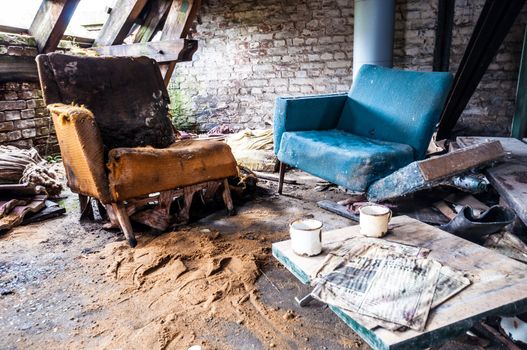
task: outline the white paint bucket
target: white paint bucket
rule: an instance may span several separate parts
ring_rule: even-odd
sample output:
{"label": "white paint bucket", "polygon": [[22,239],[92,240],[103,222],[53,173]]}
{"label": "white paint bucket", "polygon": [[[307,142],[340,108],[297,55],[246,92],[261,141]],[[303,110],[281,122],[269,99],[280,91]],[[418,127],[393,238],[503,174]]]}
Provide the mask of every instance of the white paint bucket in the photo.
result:
{"label": "white paint bucket", "polygon": [[313,256],[320,254],[322,250],[321,235],[322,222],[314,219],[300,219],[290,223],[290,230],[292,251],[298,255]]}
{"label": "white paint bucket", "polygon": [[360,232],[364,235],[370,237],[383,237],[387,233],[388,229],[388,224],[392,216],[392,212],[389,208],[381,205],[372,204],[363,206],[359,209],[360,215]]}

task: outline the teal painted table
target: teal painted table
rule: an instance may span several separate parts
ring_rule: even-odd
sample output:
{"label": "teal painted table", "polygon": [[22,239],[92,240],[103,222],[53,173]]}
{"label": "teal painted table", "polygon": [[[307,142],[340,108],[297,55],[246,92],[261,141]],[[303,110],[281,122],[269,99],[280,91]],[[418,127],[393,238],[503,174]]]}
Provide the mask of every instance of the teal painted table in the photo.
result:
{"label": "teal painted table", "polygon": [[[436,228],[405,216],[392,218],[391,225],[391,232],[385,239],[397,242],[431,249],[430,257],[457,270],[465,272],[473,283],[468,287],[430,312],[426,329],[422,332],[411,330],[400,332],[394,332],[378,327],[373,323],[355,321],[356,315],[335,307],[330,307],[343,321],[375,349],[414,349],[425,348],[441,343],[450,338],[461,334],[482,318],[491,315],[512,315],[527,312],[527,265],[511,259],[493,251],[455,236]],[[303,283],[309,283],[310,277],[325,257],[327,252],[315,257],[301,257],[292,252],[289,240],[272,244],[273,255],[279,261]],[[359,226],[352,226],[323,233],[323,246],[329,243],[341,241],[359,234]]]}

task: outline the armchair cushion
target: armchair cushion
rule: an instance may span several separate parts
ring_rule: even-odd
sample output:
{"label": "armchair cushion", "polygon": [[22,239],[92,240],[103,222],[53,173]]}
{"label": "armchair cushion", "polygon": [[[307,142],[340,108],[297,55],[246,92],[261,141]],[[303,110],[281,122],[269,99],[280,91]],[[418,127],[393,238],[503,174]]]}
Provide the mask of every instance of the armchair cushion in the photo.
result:
{"label": "armchair cushion", "polygon": [[335,128],[341,114],[344,104],[347,99],[347,94],[327,94],[325,95],[320,95],[296,97],[278,97],[276,100],[274,120],[274,142],[275,154],[279,152],[281,138],[283,133],[289,131],[316,130],[327,130]]}
{"label": "armchair cushion", "polygon": [[110,191],[114,201],[122,201],[160,191],[169,190],[181,187],[224,178],[237,175],[236,162],[228,145],[220,141],[200,140],[184,140],[176,142],[164,149],[157,149],[149,147],[125,148],[116,148],[110,151],[108,155],[109,181]]}
{"label": "armchair cushion", "polygon": [[443,72],[419,72],[394,69],[371,65],[363,65],[354,81],[340,119],[337,128],[354,134],[381,140],[407,144],[413,147],[415,158],[420,160],[424,157],[432,135],[435,125],[438,121],[452,82],[452,74]]}
{"label": "armchair cushion", "polygon": [[325,131],[307,131],[285,132],[282,137],[278,157],[281,161],[354,191],[365,191],[368,185],[374,181],[388,175],[399,168],[411,163],[414,159],[412,147],[405,144],[376,140],[369,138],[355,135],[339,130],[329,130]]}

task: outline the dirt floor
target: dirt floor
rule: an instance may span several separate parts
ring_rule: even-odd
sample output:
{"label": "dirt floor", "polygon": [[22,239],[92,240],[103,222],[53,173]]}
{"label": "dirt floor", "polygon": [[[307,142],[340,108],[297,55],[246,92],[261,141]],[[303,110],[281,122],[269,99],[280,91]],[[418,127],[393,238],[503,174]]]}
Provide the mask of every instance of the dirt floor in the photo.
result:
{"label": "dirt floor", "polygon": [[[0,237],[0,349],[80,348],[109,349],[186,349],[193,345],[200,345],[205,349],[370,349],[366,344],[324,305],[315,302],[301,309],[294,302],[294,297],[307,294],[310,287],[303,285],[273,259],[270,252],[271,243],[288,238],[288,225],[294,218],[309,214],[322,221],[326,230],[349,225],[353,222],[317,208],[316,201],[323,199],[344,199],[346,194],[334,188],[319,192],[315,190],[317,179],[301,173],[292,173],[299,185],[286,185],[284,197],[273,194],[276,183],[267,180],[260,183],[269,193],[237,206],[238,215],[229,217],[221,210],[174,232],[160,234],[150,233],[138,234],[138,248],[130,249],[120,233],[102,230],[102,222],[79,222],[78,201],[70,192],[64,203],[68,211],[65,216],[38,224],[19,227]],[[476,348],[458,340],[447,344],[444,348]]]}

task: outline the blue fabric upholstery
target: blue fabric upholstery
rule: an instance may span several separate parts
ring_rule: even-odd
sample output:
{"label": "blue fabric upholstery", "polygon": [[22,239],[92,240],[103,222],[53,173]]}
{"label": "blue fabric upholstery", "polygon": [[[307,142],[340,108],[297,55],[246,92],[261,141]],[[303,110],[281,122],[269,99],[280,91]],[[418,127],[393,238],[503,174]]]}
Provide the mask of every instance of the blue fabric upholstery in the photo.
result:
{"label": "blue fabric upholstery", "polygon": [[274,145],[275,153],[278,153],[282,136],[285,131],[320,130],[326,130],[335,128],[341,115],[343,106],[347,99],[347,94],[328,94],[324,95],[293,97],[279,97],[276,99],[274,120]]}
{"label": "blue fabric upholstery", "polygon": [[435,126],[438,121],[452,82],[452,74],[442,72],[420,72],[399,70],[370,65],[363,65],[360,70],[349,93],[349,98],[346,102],[337,128],[354,134],[392,142],[408,144],[414,148],[416,160],[422,159],[425,155]]}
{"label": "blue fabric upholstery", "polygon": [[303,170],[354,191],[364,191],[370,183],[386,176],[398,169],[414,161],[413,149],[409,145],[376,140],[351,134],[343,131],[335,130],[285,132],[282,136],[278,158],[287,164]]}
{"label": "blue fabric upholstery", "polygon": [[372,182],[388,175],[413,161],[423,158],[451,86],[452,78],[450,73],[404,71],[363,64],[349,93],[328,95],[287,98],[277,98],[274,121],[274,148],[279,160],[293,166],[354,191],[365,191]]}

